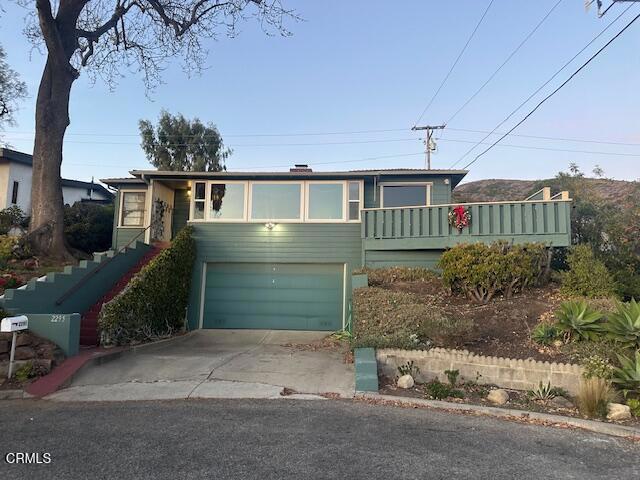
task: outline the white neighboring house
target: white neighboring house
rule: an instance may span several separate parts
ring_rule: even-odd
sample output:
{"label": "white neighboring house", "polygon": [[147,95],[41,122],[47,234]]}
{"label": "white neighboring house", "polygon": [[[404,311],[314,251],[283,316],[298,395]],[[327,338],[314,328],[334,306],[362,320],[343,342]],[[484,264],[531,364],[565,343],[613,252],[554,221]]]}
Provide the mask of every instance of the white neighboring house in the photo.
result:
{"label": "white neighboring house", "polygon": [[[19,207],[29,216],[31,206],[32,160],[31,155],[0,147],[0,210],[15,205]],[[78,202],[109,203],[113,202],[114,194],[98,183],[67,179],[61,179],[64,204],[72,205]]]}

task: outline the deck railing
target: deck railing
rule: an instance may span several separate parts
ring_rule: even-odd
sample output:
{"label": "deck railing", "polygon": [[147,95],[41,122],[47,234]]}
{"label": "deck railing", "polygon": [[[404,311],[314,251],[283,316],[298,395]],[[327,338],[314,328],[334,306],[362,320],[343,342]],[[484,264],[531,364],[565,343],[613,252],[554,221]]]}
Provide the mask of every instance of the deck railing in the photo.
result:
{"label": "deck railing", "polygon": [[[424,207],[378,208],[363,210],[362,235],[366,249],[443,248],[465,242],[505,240],[515,242],[543,242],[556,246],[566,246],[570,244],[570,200],[566,194],[559,198],[535,200],[438,205]],[[449,212],[458,205],[463,205],[471,214],[471,221],[469,226],[459,230],[448,222]]]}

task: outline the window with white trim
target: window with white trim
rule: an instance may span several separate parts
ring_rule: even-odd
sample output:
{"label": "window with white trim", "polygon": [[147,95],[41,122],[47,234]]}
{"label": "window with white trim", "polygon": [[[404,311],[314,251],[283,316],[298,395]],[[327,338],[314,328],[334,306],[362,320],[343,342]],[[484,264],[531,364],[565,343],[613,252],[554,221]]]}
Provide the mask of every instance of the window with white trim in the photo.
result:
{"label": "window with white trim", "polygon": [[250,220],[277,220],[302,221],[302,194],[303,183],[287,182],[257,182],[250,184],[251,194],[251,203]]}
{"label": "window with white trim", "polygon": [[140,191],[131,192],[123,191],[122,194],[122,200],[120,222],[120,226],[127,227],[140,227],[144,226],[144,222],[146,207],[146,192]]}
{"label": "window with white trim", "polygon": [[354,181],[350,181],[348,184],[348,221],[360,221],[361,189],[361,182]]}
{"label": "window with white trim", "polygon": [[321,221],[344,220],[344,182],[307,182],[307,213],[306,218],[310,221]]}
{"label": "window with white trim", "polygon": [[244,182],[215,182],[210,184],[209,204],[208,219],[213,221],[218,220],[222,221],[245,220],[245,197],[246,191]]}
{"label": "window with white trim", "polygon": [[207,182],[195,182],[193,190],[193,206],[192,219],[197,220],[205,220],[205,213]]}
{"label": "window with white trim", "polygon": [[431,194],[431,183],[381,183],[381,208],[395,208],[419,206],[427,206],[431,204],[430,198]]}

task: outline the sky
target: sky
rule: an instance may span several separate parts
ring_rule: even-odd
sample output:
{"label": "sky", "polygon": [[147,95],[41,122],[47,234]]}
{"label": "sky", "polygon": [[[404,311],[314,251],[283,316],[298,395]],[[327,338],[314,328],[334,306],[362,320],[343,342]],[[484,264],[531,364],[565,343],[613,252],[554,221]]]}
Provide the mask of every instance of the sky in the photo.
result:
{"label": "sky", "polygon": [[[291,37],[267,36],[255,22],[246,21],[237,37],[207,41],[207,69],[198,76],[186,76],[179,59],[170,62],[163,74],[163,84],[149,93],[137,73],[126,74],[113,90],[100,81],[93,83],[83,72],[71,91],[70,124],[64,141],[63,177],[85,180],[126,176],[131,169],[151,168],[140,146],[138,120],[157,120],[162,109],[215,124],[233,153],[227,161],[228,170],[286,170],[295,163],[308,163],[316,172],[373,168],[423,168],[425,163],[421,134],[410,130],[440,85],[488,5],[489,0],[383,2],[379,0],[282,0],[284,5],[293,8],[303,21],[286,21]],[[640,171],[640,19],[524,123],[508,137],[472,164],[466,181],[488,178],[538,179],[553,176],[574,161],[585,173],[600,165],[608,178],[639,180]],[[462,167],[489,145],[480,145],[462,160],[463,155],[506,117],[629,5],[616,4],[600,19],[594,9],[585,12],[584,0],[563,0],[538,29],[487,86],[448,124],[437,143],[437,151],[432,158],[433,168]],[[420,123],[437,124],[446,122],[504,61],[559,0],[494,0],[467,48]],[[7,60],[27,84],[29,93],[16,116],[17,124],[0,133],[3,141],[15,149],[29,153],[33,151],[35,96],[46,57],[31,48],[22,31],[29,11],[3,0],[4,13],[0,17],[0,41],[7,53]],[[632,7],[601,37],[497,131],[509,129],[640,12],[640,2]],[[494,134],[485,143],[499,139]]]}

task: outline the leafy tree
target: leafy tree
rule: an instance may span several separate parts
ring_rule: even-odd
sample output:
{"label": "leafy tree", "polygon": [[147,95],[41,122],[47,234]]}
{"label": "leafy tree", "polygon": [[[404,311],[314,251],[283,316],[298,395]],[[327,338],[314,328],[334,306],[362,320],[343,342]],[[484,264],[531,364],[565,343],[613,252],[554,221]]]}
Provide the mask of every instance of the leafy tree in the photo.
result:
{"label": "leafy tree", "polygon": [[17,102],[22,98],[26,97],[27,93],[26,84],[19,79],[19,75],[13,70],[9,66],[6,61],[6,53],[0,45],[0,127],[4,124],[12,125],[14,121],[13,115],[17,108]]}
{"label": "leafy tree", "polygon": [[35,252],[53,257],[66,258],[71,257],[65,245],[63,204],[60,174],[64,136],[69,123],[69,103],[72,86],[83,70],[91,79],[102,78],[112,87],[123,72],[140,71],[146,85],[151,88],[160,82],[162,72],[169,58],[179,56],[183,57],[185,69],[200,72],[207,54],[204,41],[224,34],[232,37],[237,34],[237,25],[244,20],[253,19],[268,33],[289,34],[283,23],[288,18],[297,18],[291,11],[284,8],[278,0],[13,0],[36,13],[28,16],[27,35],[38,47],[45,46],[47,58],[37,95],[32,184],[32,217],[29,240]]}
{"label": "leafy tree", "polygon": [[224,147],[221,135],[214,124],[205,125],[197,118],[192,120],[186,119],[181,113],[175,116],[165,111],[162,111],[156,128],[149,120],[140,120],[139,127],[142,139],[142,147],[149,161],[159,170],[172,171],[220,171],[225,169],[224,162],[231,152]]}
{"label": "leafy tree", "polygon": [[[615,281],[617,292],[625,299],[640,298],[640,200],[640,183],[637,188],[638,196],[632,195],[624,204],[614,205],[605,201],[595,195],[589,181],[575,164],[571,164],[569,173],[560,172],[552,183],[554,188],[569,191],[573,200],[573,206],[571,219],[572,231],[572,243],[589,245],[597,259],[603,262]],[[601,171],[596,173],[603,177],[605,172]]]}

